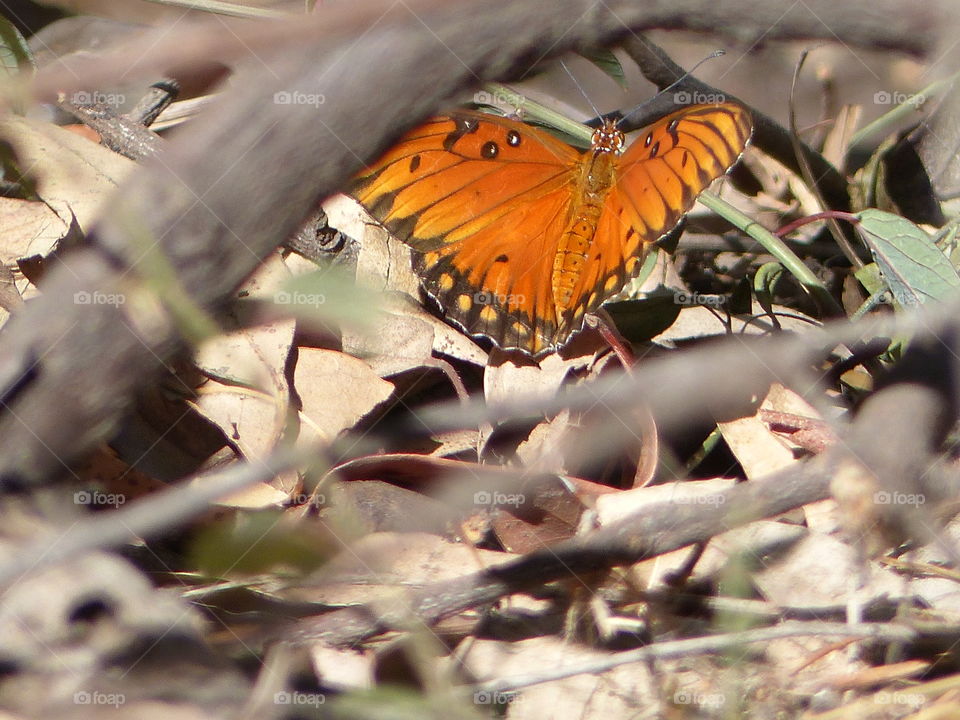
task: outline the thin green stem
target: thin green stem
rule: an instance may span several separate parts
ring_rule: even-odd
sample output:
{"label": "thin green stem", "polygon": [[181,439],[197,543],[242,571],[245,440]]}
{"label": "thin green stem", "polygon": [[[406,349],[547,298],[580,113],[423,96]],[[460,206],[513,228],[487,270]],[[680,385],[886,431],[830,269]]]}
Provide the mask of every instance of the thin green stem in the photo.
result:
{"label": "thin green stem", "polygon": [[700,202],[756,240],[788,270],[814,298],[822,310],[831,315],[843,316],[844,312],[822,282],[783,241],[758,223],[711,192],[705,191],[699,197]]}

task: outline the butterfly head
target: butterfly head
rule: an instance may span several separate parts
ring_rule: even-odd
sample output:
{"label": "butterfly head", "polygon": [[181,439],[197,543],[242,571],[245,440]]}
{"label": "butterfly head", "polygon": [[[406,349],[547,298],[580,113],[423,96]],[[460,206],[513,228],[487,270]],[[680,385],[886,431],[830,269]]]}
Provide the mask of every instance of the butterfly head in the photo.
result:
{"label": "butterfly head", "polygon": [[591,141],[591,147],[596,152],[611,153],[618,154],[622,153],[625,145],[625,135],[617,126],[615,121],[610,119],[606,119],[601,127],[596,129],[593,134]]}

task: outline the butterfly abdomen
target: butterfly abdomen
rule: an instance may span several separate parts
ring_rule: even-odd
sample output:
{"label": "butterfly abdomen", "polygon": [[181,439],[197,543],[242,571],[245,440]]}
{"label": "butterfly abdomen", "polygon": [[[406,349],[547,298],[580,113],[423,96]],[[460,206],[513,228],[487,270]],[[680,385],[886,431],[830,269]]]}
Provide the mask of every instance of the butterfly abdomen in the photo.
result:
{"label": "butterfly abdomen", "polygon": [[600,217],[608,194],[615,183],[616,155],[608,152],[600,152],[584,156],[578,191],[574,193],[575,200],[572,204],[567,226],[560,239],[554,261],[552,277],[552,288],[558,317],[572,309],[579,299],[574,297],[574,290],[587,262]]}

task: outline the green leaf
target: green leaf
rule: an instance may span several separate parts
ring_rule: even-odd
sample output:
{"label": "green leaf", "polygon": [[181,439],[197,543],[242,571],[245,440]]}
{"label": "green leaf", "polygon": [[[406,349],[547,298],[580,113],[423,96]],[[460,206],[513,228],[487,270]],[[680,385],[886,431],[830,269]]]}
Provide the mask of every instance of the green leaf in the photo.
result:
{"label": "green leaf", "polygon": [[323,565],[337,551],[332,536],[317,527],[312,529],[303,524],[293,522],[279,509],[238,512],[234,519],[208,523],[196,536],[190,549],[193,566],[208,575],[219,577],[231,577],[241,575],[251,575],[282,570],[305,574]]}
{"label": "green leaf", "polygon": [[768,262],[759,268],[756,273],[754,279],[754,292],[760,305],[769,316],[773,317],[772,305],[773,307],[773,295],[776,284],[786,271],[782,264],[778,262]]}
{"label": "green leaf", "polygon": [[645,299],[606,303],[603,307],[613,319],[619,331],[631,342],[641,342],[651,339],[667,329],[675,322],[682,308],[682,303],[678,302],[675,292],[656,293]]}
{"label": "green leaf", "polygon": [[579,54],[591,62],[606,74],[618,83],[622,88],[626,88],[626,82],[623,67],[619,60],[611,50],[604,48],[590,48],[579,51]]}
{"label": "green leaf", "polygon": [[32,55],[25,39],[19,31],[7,18],[0,16],[0,66],[10,77],[27,68],[32,70],[35,66]]}
{"label": "green leaf", "polygon": [[821,309],[837,316],[843,315],[843,311],[836,302],[825,285],[786,244],[782,239],[774,235],[750,217],[709,191],[703,191],[699,197],[698,201],[756,240],[788,270],[814,298]]}
{"label": "green leaf", "polygon": [[901,307],[948,299],[960,289],[960,277],[948,259],[934,243],[928,234],[908,220],[893,214],[871,209],[857,214],[860,220],[857,227],[871,251],[883,278],[891,292],[895,303]]}

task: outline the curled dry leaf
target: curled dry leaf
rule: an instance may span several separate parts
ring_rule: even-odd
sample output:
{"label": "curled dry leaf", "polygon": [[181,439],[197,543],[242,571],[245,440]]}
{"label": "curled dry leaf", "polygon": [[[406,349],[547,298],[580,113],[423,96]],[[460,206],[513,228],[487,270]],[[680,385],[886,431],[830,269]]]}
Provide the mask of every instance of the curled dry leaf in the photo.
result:
{"label": "curled dry leaf", "polygon": [[[8,264],[32,256],[46,257],[68,233],[75,218],[84,234],[91,229],[105,200],[127,176],[135,166],[133,162],[85,138],[51,124],[7,114],[0,121],[0,138],[9,141],[15,150],[20,169],[36,181],[37,192],[42,202],[0,197],[0,224],[5,230],[0,253],[0,260]],[[21,293],[26,289],[26,283],[20,283]]]}
{"label": "curled dry leaf", "polygon": [[[285,431],[288,419],[289,391],[285,375],[286,364],[293,342],[295,323],[291,320],[276,321],[259,327],[247,327],[250,320],[240,305],[228,315],[232,331],[218,336],[204,343],[197,353],[195,363],[210,380],[200,388],[196,406],[201,414],[221,429],[230,444],[246,459],[264,458],[273,450]],[[264,507],[283,502],[301,489],[295,472],[278,477],[272,484],[259,485],[226,500],[224,504],[240,507]],[[248,281],[241,293],[256,298],[269,298],[289,275],[279,255],[275,255]]]}
{"label": "curled dry leaf", "polygon": [[820,418],[818,412],[798,395],[780,384],[774,384],[754,415],[718,424],[725,441],[749,479],[759,478],[794,464],[803,453],[802,448],[787,436],[774,432],[761,414],[764,410],[816,419]]}

